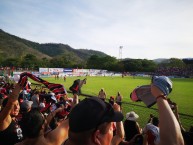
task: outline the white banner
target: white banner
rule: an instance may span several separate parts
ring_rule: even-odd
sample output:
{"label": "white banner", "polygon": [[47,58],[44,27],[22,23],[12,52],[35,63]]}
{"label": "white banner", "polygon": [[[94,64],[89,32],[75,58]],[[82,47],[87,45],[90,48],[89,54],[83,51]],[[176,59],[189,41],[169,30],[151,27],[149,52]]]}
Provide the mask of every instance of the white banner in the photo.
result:
{"label": "white banner", "polygon": [[41,73],[44,72],[48,72],[48,68],[39,68],[39,72]]}

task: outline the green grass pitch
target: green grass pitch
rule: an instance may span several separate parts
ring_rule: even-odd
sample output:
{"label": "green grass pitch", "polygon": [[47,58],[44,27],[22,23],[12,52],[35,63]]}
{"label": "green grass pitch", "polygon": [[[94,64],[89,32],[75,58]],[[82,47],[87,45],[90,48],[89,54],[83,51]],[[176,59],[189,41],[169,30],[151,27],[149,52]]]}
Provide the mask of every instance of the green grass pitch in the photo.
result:
{"label": "green grass pitch", "polygon": [[[130,94],[135,87],[142,85],[150,84],[150,78],[148,77],[135,77],[135,78],[128,76],[123,78],[121,77],[103,77],[98,76],[96,77],[87,77],[87,82],[81,89],[83,94],[87,94],[95,96],[97,96],[100,89],[103,87],[107,94],[108,99],[111,96],[116,96],[118,91],[120,91],[123,97],[123,102],[128,102],[139,105],[146,106],[141,102],[132,102],[130,99]],[[173,89],[171,93],[168,97],[173,101],[177,103],[179,108],[179,113],[181,113],[193,116],[193,79],[187,78],[174,78],[176,79],[171,79],[173,83]],[[147,121],[150,113],[158,115],[156,114],[158,113],[153,110],[145,107],[143,108],[126,104],[123,104],[123,111],[124,117],[127,112],[133,110],[135,111],[140,115],[139,122],[140,123],[142,127]],[[63,84],[67,91],[68,91],[74,80],[78,79],[82,79],[86,77],[67,77],[66,82],[64,82],[63,78],[59,78],[59,80],[55,80],[54,76],[49,78],[42,78],[50,82]],[[68,97],[72,97],[72,93],[68,93]],[[189,125],[193,125],[192,123],[186,122],[188,124],[187,129]],[[156,104],[151,108],[157,108]],[[81,100],[83,97],[80,96]]]}

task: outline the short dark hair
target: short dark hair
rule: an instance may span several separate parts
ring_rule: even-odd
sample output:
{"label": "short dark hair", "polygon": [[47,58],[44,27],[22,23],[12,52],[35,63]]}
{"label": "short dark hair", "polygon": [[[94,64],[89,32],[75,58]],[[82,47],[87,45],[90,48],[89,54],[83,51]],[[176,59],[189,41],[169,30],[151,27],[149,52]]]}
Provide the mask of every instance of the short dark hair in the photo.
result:
{"label": "short dark hair", "polygon": [[159,122],[159,119],[157,117],[153,117],[152,120],[152,124],[156,126],[158,126]]}
{"label": "short dark hair", "polygon": [[32,110],[25,114],[22,119],[21,122],[21,126],[24,137],[33,138],[37,137],[39,134],[42,126],[45,120],[43,116],[39,110],[37,109],[32,109]]}

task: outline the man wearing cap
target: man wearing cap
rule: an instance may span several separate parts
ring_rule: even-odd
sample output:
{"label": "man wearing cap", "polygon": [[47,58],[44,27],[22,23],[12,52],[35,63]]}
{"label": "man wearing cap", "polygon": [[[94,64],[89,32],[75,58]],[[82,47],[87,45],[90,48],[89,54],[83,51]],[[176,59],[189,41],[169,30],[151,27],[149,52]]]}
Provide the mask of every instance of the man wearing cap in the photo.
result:
{"label": "man wearing cap", "polygon": [[[120,111],[120,106],[115,103],[113,109],[112,105],[101,100],[100,98],[96,97],[90,97],[92,98],[87,98],[82,101],[74,107],[69,115],[69,137],[63,145],[108,145],[112,144],[115,145],[119,144],[122,140],[124,136],[124,131],[122,122],[123,118],[123,116],[121,112]],[[117,133],[113,138],[113,122],[117,122],[116,124],[117,129]]]}

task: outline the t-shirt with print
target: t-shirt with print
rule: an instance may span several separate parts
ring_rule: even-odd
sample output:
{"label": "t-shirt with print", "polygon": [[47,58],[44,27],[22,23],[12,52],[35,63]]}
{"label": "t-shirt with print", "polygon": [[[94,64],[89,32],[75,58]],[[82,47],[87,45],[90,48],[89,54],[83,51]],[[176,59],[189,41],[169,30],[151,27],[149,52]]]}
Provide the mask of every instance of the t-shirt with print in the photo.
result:
{"label": "t-shirt with print", "polygon": [[23,138],[22,131],[19,125],[13,120],[12,121],[10,124],[5,130],[1,131],[0,132],[0,144],[3,145],[13,145],[18,142],[22,141]]}

